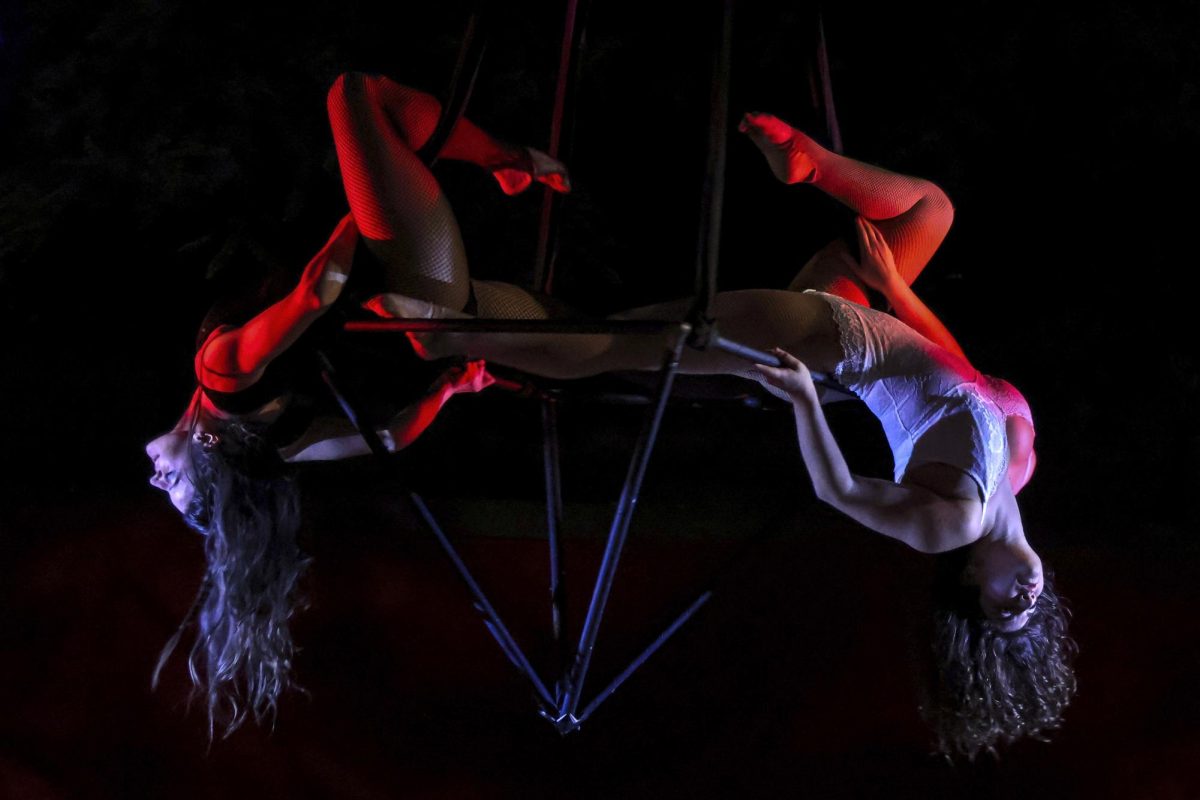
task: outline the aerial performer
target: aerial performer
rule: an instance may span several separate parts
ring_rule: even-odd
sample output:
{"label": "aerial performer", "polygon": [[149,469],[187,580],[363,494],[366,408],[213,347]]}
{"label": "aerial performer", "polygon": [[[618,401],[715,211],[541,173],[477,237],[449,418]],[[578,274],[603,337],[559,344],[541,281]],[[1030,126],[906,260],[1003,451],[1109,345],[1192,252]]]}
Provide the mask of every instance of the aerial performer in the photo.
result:
{"label": "aerial performer", "polygon": [[[210,724],[231,732],[251,717],[260,722],[273,714],[280,695],[292,685],[293,642],[288,626],[307,559],[297,544],[300,513],[295,464],[368,454],[368,447],[354,426],[341,416],[315,416],[315,395],[324,393],[317,353],[341,327],[335,308],[360,305],[383,314],[391,293],[493,318],[544,319],[560,310],[552,301],[502,282],[471,280],[456,219],[436,179],[416,154],[434,131],[442,108],[434,97],[377,75],[347,73],[337,78],[328,94],[328,111],[349,210],[328,241],[281,297],[231,297],[213,307],[198,334],[194,363],[198,385],[177,425],[145,446],[155,471],[149,483],[165,492],[188,524],[205,536],[206,573],[192,610],[163,652],[155,677],[187,628],[194,624],[197,633],[188,657],[191,675],[207,707]],[[516,195],[537,181],[563,193],[570,188],[565,167],[538,150],[503,143],[464,118],[453,129],[439,157],[469,162],[490,171],[505,194]],[[478,360],[441,373],[425,393],[393,417],[378,433],[388,450],[400,451],[422,434],[451,396],[483,390],[495,381]]]}
{"label": "aerial performer", "polygon": [[[758,381],[793,405],[800,447],[817,497],[870,529],[937,558],[933,650],[937,670],[923,712],[936,732],[937,747],[946,754],[972,756],[1024,736],[1039,737],[1058,726],[1075,689],[1067,612],[1040,557],[1028,541],[1016,497],[1035,471],[1034,426],[1028,403],[1011,384],[977,371],[952,334],[910,288],[948,233],[955,212],[945,193],[932,182],[899,174],[836,154],[772,115],[745,114],[739,127],[759,148],[775,176],[786,184],[810,184],[848,207],[857,216],[854,241],[834,240],[811,257],[786,290],[755,289],[716,293],[713,314],[724,337],[761,350],[775,350],[781,366],[753,365],[720,350],[684,349],[679,371],[694,374],[737,374]],[[667,342],[661,335],[441,333],[409,334],[423,356],[469,355],[555,379],[581,378],[611,371],[659,369]],[[882,425],[895,461],[890,480],[852,474],[827,424],[810,370],[829,375],[863,401]],[[691,298],[617,313],[615,319],[686,319]],[[434,318],[465,316],[460,312],[413,300],[402,315]],[[868,290],[880,293],[893,313],[870,308]]]}

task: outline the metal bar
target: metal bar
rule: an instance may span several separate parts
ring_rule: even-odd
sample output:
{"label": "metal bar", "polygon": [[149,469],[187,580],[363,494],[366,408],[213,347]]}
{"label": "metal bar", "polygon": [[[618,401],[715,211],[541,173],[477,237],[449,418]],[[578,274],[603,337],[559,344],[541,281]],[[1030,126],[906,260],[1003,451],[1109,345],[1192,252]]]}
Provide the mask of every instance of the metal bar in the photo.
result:
{"label": "metal bar", "polygon": [[773,354],[744,345],[716,334],[709,340],[709,347],[714,348],[749,361],[775,367],[782,366],[781,360]]}
{"label": "metal bar", "polygon": [[[569,0],[565,16],[548,153],[552,157],[560,161],[570,160],[574,123],[574,87],[578,81],[580,60],[578,56],[582,49],[586,28],[588,0]],[[558,246],[558,217],[564,197],[546,186],[543,193],[533,280],[532,285],[547,295],[552,293]]]}
{"label": "metal bar", "polygon": [[[451,543],[438,524],[421,497],[414,492],[409,492],[409,497],[422,518],[438,540],[474,597],[475,606],[485,618],[485,624],[505,654],[516,667],[530,679],[543,702],[550,707],[556,707],[544,683],[535,671]],[[348,396],[344,387],[340,386],[332,362],[323,351],[318,350],[317,355],[322,368],[322,378],[337,400],[343,411],[354,425],[375,455],[386,457],[390,454],[371,424],[365,423],[358,411],[358,403]]]}
{"label": "metal bar", "polygon": [[599,321],[577,320],[530,320],[465,318],[461,319],[389,319],[348,321],[343,329],[348,332],[464,332],[503,333],[592,334],[649,334],[658,333],[679,327],[679,320],[621,320]]}
{"label": "metal bar", "polygon": [[732,0],[723,0],[718,54],[714,61],[711,85],[707,165],[702,193],[700,226],[697,253],[695,290],[696,301],[689,319],[694,324],[712,319],[712,305],[716,290],[720,243],[727,142],[728,114],[732,40]]}
{"label": "metal bar", "polygon": [[843,152],[843,145],[834,102],[830,67],[828,57],[828,50],[823,21],[823,16],[818,8],[817,17],[817,39],[816,52],[817,68],[821,85],[821,104],[826,127],[826,131],[833,151],[840,154]]}
{"label": "metal bar", "polygon": [[556,705],[545,685],[526,657],[468,569],[451,542],[442,530],[421,497],[414,492],[409,492],[409,497],[426,524],[438,540],[473,596],[476,607],[485,618],[485,624],[506,655],[519,670],[529,678],[542,701],[553,709]]}
{"label": "metal bar", "polygon": [[[773,354],[753,348],[715,334],[709,341],[708,346],[718,349],[749,361],[775,367],[782,366],[781,360]],[[848,397],[854,397],[852,393],[829,375],[825,373],[812,371],[811,375],[813,383],[844,394]]]}
{"label": "metal bar", "polygon": [[361,407],[357,400],[349,397],[337,377],[335,367],[324,351],[317,349],[316,354],[321,367],[321,377],[335,398],[343,412],[358,431],[373,454],[377,456],[385,457],[392,455],[380,438],[373,425],[362,419],[357,409]]}
{"label": "metal bar", "polygon": [[487,44],[486,36],[478,36],[479,29],[483,27],[484,8],[489,0],[480,0],[468,20],[445,102],[433,132],[417,152],[418,157],[429,167],[433,167],[439,159],[441,152],[462,115],[471,96]]}
{"label": "metal bar", "polygon": [[566,613],[565,566],[563,562],[559,536],[563,510],[557,424],[557,401],[551,397],[543,397],[541,407],[542,412],[544,471],[549,552],[551,617],[553,638],[557,647],[559,674],[565,672],[569,663],[569,651]]}
{"label": "metal bar", "polygon": [[641,654],[586,706],[583,712],[577,716],[576,724],[582,724],[604,700],[610,696],[668,640],[686,622],[712,597],[713,591],[706,590],[649,645]]}
{"label": "metal bar", "polygon": [[674,346],[665,354],[655,405],[635,449],[612,523],[606,548],[597,576],[591,601],[577,648],[574,667],[567,679],[560,703],[560,719],[573,720],[589,666],[598,630],[611,589],[620,555],[627,535],[644,476],[679,363],[679,359],[690,327],[683,323]]}

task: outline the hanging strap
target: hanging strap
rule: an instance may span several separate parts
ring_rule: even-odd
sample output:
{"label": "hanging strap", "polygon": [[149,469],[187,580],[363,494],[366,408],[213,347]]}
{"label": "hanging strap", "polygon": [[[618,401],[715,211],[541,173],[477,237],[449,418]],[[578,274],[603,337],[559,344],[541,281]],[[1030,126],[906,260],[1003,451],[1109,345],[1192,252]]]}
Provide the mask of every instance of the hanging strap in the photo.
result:
{"label": "hanging strap", "polygon": [[[579,81],[581,60],[580,55],[584,46],[589,0],[568,0],[565,16],[548,151],[549,156],[565,163],[570,160],[575,117],[574,93]],[[533,279],[534,288],[546,294],[551,294],[558,251],[558,214],[563,198],[561,194],[547,188],[543,195]]]}
{"label": "hanging strap", "polygon": [[810,64],[810,85],[814,109],[824,120],[826,136],[830,149],[839,154],[843,154],[843,145],[834,102],[831,74],[828,57],[828,51],[822,13],[818,8],[816,16],[816,32],[812,62]]}
{"label": "hanging strap", "polygon": [[697,249],[695,289],[696,300],[689,314],[689,321],[693,326],[693,342],[706,345],[712,316],[712,305],[716,292],[721,232],[726,158],[732,40],[733,0],[723,0],[721,8],[718,49],[714,62],[711,83],[708,152],[702,195]]}
{"label": "hanging strap", "polygon": [[487,44],[486,15],[488,4],[487,0],[479,0],[466,25],[446,100],[434,131],[416,155],[429,167],[435,166],[451,133],[463,114],[471,96]]}

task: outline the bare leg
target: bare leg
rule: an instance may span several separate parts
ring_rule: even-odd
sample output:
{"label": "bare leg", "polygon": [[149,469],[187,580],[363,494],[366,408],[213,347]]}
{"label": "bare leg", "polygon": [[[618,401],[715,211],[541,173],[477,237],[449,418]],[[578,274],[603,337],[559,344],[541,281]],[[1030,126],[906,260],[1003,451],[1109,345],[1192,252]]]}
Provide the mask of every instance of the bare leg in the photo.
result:
{"label": "bare leg", "polygon": [[[441,110],[436,98],[381,77],[347,72],[336,80],[328,95],[328,111],[348,201],[367,246],[386,266],[384,289],[460,311],[466,304],[469,290],[466,257],[459,229],[449,204],[433,175],[415,154],[433,132]],[[530,155],[532,151],[503,144],[464,118],[454,128],[443,150],[442,157],[470,162],[491,170],[505,192],[515,194],[536,178],[565,190],[565,175],[554,172],[562,166]]]}
{"label": "bare leg", "polygon": [[[658,369],[674,334],[636,335],[489,334],[459,333],[421,338],[431,357],[462,355],[485,359],[534,374],[559,379],[581,378],[612,371]],[[778,290],[746,290],[720,293],[715,297],[715,309],[723,334],[742,343],[764,350],[779,346],[798,356],[816,371],[831,372],[842,357],[837,331],[827,304],[816,297]],[[757,379],[748,362],[716,350],[702,351],[684,350],[680,371],[693,374],[735,374]],[[685,299],[635,309],[615,315],[611,319],[684,319],[692,301]]]}
{"label": "bare leg", "polygon": [[[943,240],[953,221],[953,207],[945,193],[931,181],[899,174],[828,151],[810,138],[773,116],[764,114],[747,114],[741,126],[763,153],[776,176],[785,183],[808,182],[876,224],[892,249],[899,272],[910,286],[917,278]],[[814,255],[789,286],[791,290],[817,289],[837,294],[866,305],[865,289],[850,269],[852,255],[841,241],[832,243]]]}

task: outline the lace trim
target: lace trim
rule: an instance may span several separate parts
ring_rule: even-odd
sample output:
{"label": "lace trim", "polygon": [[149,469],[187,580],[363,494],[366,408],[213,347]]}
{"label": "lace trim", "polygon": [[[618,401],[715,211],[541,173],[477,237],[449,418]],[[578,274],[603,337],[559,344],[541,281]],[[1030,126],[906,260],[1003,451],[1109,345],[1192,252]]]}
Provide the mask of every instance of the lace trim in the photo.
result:
{"label": "lace trim", "polygon": [[996,405],[1004,416],[1018,416],[1034,427],[1031,411],[1028,403],[1021,393],[1011,384],[1005,380],[981,374],[981,380],[986,387],[990,398]]}
{"label": "lace trim", "polygon": [[998,407],[994,407],[969,388],[964,388],[963,397],[975,418],[982,421],[981,434],[984,440],[980,443],[985,452],[985,473],[986,484],[985,491],[987,499],[992,497],[998,489],[1000,481],[1007,474],[1009,457],[1003,416],[997,415]]}
{"label": "lace trim", "polygon": [[851,303],[835,295],[811,290],[805,292],[818,295],[830,306],[833,320],[838,330],[839,342],[843,357],[834,370],[834,378],[845,386],[858,381],[863,372],[866,349],[862,320],[856,312],[849,307]]}

